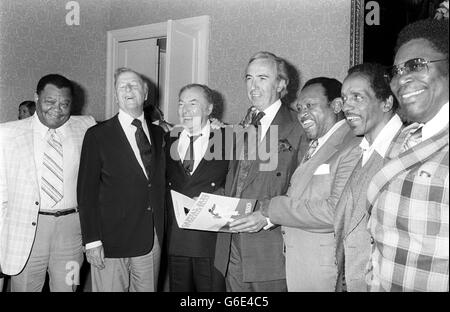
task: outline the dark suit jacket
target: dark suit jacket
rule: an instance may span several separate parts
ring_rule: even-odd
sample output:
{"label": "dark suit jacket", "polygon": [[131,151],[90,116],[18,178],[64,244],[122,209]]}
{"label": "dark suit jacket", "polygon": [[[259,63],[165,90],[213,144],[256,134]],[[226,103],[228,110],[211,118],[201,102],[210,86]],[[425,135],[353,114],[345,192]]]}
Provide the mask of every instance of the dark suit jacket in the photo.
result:
{"label": "dark suit jacket", "polygon": [[[201,192],[214,193],[221,192],[223,195],[223,189],[228,168],[229,161],[225,159],[225,141],[224,130],[212,130],[207,151],[211,151],[211,154],[215,154],[215,149],[222,148],[221,158],[215,159],[208,159],[203,158],[192,175],[186,173],[180,160],[174,159],[170,156],[170,151],[177,152],[178,136],[170,136],[170,132],[166,134],[166,138],[167,146],[166,151],[168,194],[167,192],[168,230],[168,254],[176,256],[203,257],[214,257],[217,233],[213,232],[181,229],[178,227],[174,213],[170,193],[171,189],[192,198],[200,195]],[[221,137],[220,141],[212,140],[213,137]],[[216,146],[216,142],[221,145]]]}
{"label": "dark suit jacket", "polygon": [[82,233],[83,244],[101,240],[104,248],[105,257],[112,258],[119,258],[140,256],[150,252],[153,246],[154,230],[155,229],[161,246],[164,230],[165,163],[163,130],[147,121],[150,137],[152,154],[151,159],[151,175],[148,181],[137,160],[116,115],[112,118],[101,123],[89,129],[84,138],[81,155],[77,192]]}
{"label": "dark suit jacket", "polygon": [[[270,158],[279,157],[274,170],[262,171],[260,165],[263,161],[257,158],[252,163],[242,191],[241,198],[268,199],[286,192],[291,175],[297,165],[298,151],[302,141],[306,141],[306,137],[296,117],[294,112],[290,111],[286,106],[282,105],[271,124],[278,126],[278,149],[270,151]],[[262,230],[257,233],[250,233],[234,234],[240,236],[240,244],[243,270],[244,282],[253,282],[285,279],[285,265],[283,251],[283,241],[280,226],[270,230]],[[219,233],[216,246],[216,252],[215,265],[225,276],[227,271],[230,251],[231,235],[227,233]],[[230,168],[226,180],[225,195],[230,196],[232,192],[234,182],[238,177],[238,160],[230,161]],[[259,146],[264,146],[272,133],[270,129]]]}

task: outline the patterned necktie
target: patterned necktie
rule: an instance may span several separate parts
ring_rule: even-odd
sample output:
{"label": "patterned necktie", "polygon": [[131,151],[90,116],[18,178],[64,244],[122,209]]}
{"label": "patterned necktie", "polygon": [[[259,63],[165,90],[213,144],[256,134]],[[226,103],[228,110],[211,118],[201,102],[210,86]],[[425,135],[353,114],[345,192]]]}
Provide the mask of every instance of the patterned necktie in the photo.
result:
{"label": "patterned necktie", "polygon": [[143,129],[141,121],[138,119],[134,119],[131,124],[137,128],[135,133],[136,143],[137,143],[140,154],[147,176],[148,179],[150,179],[150,174],[151,152],[151,146],[149,141]]}
{"label": "patterned necktie", "polygon": [[257,128],[261,124],[260,120],[264,117],[265,113],[261,111],[259,112],[253,116],[251,123],[253,125]]}
{"label": "patterned necktie", "polygon": [[406,136],[401,148],[401,153],[409,149],[418,144],[422,141],[422,132],[423,124],[415,123],[414,123],[403,130],[405,131],[409,131],[409,132]]}
{"label": "patterned necktie", "polygon": [[194,143],[197,138],[201,136],[201,134],[199,135],[193,136],[189,136],[190,143],[185,155],[183,162],[183,166],[186,172],[190,174],[192,173],[194,165]]}
{"label": "patterned necktie", "polygon": [[41,186],[42,191],[41,206],[44,209],[50,209],[63,198],[63,185],[63,148],[59,137],[56,133],[55,129],[49,129],[46,138],[47,143],[44,151],[43,162]]}
{"label": "patterned necktie", "polygon": [[307,152],[304,157],[303,162],[305,162],[309,160],[310,159],[317,148],[318,146],[318,140],[316,139],[310,142],[308,151]]}
{"label": "patterned necktie", "polygon": [[239,123],[242,127],[246,128],[247,127],[251,124],[257,127],[260,125],[260,121],[263,117],[266,114],[263,112],[258,110],[256,107],[253,106],[249,108],[246,115],[243,120]]}

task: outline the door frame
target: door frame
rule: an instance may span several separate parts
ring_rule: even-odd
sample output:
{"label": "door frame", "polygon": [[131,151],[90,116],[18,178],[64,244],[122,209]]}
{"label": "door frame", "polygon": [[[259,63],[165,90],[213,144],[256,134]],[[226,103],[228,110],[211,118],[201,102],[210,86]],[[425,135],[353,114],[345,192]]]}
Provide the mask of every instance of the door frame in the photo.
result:
{"label": "door frame", "polygon": [[[107,57],[106,80],[106,92],[105,115],[105,119],[111,118],[114,113],[114,101],[113,97],[114,87],[114,64],[117,64],[118,50],[119,42],[137,40],[151,38],[156,38],[167,37],[168,22],[157,23],[107,31]],[[199,35],[197,45],[197,57],[198,83],[208,84],[208,66],[209,28],[209,16],[201,16],[176,20],[199,31]],[[167,96],[163,105],[163,112],[168,110]]]}

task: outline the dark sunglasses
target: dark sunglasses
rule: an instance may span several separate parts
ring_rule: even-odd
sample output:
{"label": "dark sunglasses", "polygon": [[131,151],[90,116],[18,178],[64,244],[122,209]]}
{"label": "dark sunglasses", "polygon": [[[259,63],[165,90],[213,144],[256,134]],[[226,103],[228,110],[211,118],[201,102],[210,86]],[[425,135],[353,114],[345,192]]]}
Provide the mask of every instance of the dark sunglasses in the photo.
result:
{"label": "dark sunglasses", "polygon": [[428,71],[428,65],[426,64],[443,61],[447,61],[447,59],[443,59],[428,61],[422,58],[415,58],[407,61],[403,63],[390,67],[387,71],[386,78],[390,81],[395,78],[400,76],[406,74],[413,72],[420,72],[426,68]]}

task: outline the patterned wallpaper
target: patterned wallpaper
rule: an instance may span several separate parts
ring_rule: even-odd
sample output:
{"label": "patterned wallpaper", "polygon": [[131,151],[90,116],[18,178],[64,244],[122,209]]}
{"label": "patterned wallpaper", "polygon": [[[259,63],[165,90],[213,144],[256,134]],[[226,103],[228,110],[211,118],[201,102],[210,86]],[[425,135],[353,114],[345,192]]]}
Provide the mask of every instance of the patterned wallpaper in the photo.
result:
{"label": "patterned wallpaper", "polygon": [[0,0],[0,121],[16,120],[18,103],[32,98],[36,83],[41,76],[51,72],[58,72],[77,82],[84,89],[85,99],[84,113],[91,114],[98,120],[103,120],[105,107],[106,41],[106,31],[116,29],[208,14],[211,19],[209,62],[209,86],[221,93],[225,99],[224,121],[237,122],[245,112],[248,104],[243,77],[245,67],[250,55],[261,50],[270,51],[287,59],[300,72],[301,82],[318,75],[332,76],[342,80],[349,65],[350,0],[132,0],[79,0],[81,14],[80,26],[67,26],[65,20],[67,0]]}

